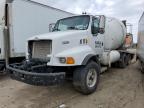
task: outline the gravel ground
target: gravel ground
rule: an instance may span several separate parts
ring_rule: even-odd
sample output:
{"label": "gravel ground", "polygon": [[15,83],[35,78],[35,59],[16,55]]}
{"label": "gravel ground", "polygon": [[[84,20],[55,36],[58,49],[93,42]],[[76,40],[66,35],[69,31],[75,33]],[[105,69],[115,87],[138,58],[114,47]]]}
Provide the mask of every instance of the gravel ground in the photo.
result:
{"label": "gravel ground", "polygon": [[58,107],[67,108],[144,108],[144,75],[139,71],[138,67],[138,63],[136,63],[131,65],[124,69],[121,69],[113,68],[106,72],[101,75],[101,79],[100,83],[96,92],[91,95],[86,96],[79,93],[74,90],[72,84],[69,82],[63,85],[64,86],[50,87],[38,87],[29,85],[16,81],[10,79],[9,77],[5,76],[0,76],[0,108],[60,108]]}

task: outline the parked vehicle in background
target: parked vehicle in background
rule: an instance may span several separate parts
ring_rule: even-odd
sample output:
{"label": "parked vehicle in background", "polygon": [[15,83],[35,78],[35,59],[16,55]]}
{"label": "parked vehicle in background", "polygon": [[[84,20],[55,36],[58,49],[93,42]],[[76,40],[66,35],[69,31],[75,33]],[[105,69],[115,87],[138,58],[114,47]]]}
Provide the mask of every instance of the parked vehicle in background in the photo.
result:
{"label": "parked vehicle in background", "polygon": [[37,35],[28,39],[27,44],[27,60],[21,63],[11,64],[7,67],[10,71],[12,78],[29,84],[36,85],[52,85],[59,84],[65,80],[65,79],[70,78],[73,80],[73,84],[76,89],[77,90],[84,94],[88,94],[93,93],[96,89],[99,81],[100,73],[110,68],[112,64],[114,64],[122,68],[124,68],[128,65],[132,58],[134,54],[128,51],[129,50],[132,39],[128,39],[128,43],[126,38],[132,36],[130,35],[127,36],[126,23],[124,24],[120,21],[118,19],[107,17],[103,15],[94,16],[90,15],[80,15],[78,16],[69,17],[62,19],[58,20],[54,27],[53,32],[45,34]]}
{"label": "parked vehicle in background", "polygon": [[74,14],[63,11],[55,8],[38,3],[35,2],[30,0],[0,0],[0,71],[2,71],[5,67],[5,65],[10,63],[22,61],[25,57],[25,52],[26,40],[31,36],[40,34],[47,33],[52,30],[53,23],[57,23],[56,22],[58,19],[70,16],[73,16]]}
{"label": "parked vehicle in background", "polygon": [[144,74],[144,11],[139,21],[138,30],[138,37],[137,50],[137,54],[140,61],[141,68],[141,72],[143,72]]}

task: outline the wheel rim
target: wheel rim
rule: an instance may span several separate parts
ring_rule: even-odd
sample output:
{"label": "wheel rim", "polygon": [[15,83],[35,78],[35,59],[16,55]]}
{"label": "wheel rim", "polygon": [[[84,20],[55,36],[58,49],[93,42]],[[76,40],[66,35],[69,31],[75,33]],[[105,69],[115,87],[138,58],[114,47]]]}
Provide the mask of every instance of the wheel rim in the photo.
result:
{"label": "wheel rim", "polygon": [[90,87],[94,87],[97,81],[97,73],[95,69],[90,69],[87,75],[87,86]]}

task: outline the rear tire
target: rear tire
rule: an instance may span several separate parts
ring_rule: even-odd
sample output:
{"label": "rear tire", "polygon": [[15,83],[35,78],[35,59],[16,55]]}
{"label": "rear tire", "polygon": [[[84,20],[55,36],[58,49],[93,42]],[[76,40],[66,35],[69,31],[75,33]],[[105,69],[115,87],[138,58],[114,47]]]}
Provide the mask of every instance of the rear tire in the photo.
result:
{"label": "rear tire", "polygon": [[73,80],[73,84],[76,90],[86,95],[90,94],[96,91],[97,86],[99,82],[100,72],[100,66],[96,63],[92,61],[90,62],[85,66],[78,68],[74,71]]}
{"label": "rear tire", "polygon": [[122,68],[126,68],[126,67],[128,64],[127,58],[126,54],[122,54],[121,57],[120,61],[119,62],[119,67]]}
{"label": "rear tire", "polygon": [[131,60],[132,60],[131,54],[127,54],[127,62],[128,64],[126,65],[130,65],[131,64]]}

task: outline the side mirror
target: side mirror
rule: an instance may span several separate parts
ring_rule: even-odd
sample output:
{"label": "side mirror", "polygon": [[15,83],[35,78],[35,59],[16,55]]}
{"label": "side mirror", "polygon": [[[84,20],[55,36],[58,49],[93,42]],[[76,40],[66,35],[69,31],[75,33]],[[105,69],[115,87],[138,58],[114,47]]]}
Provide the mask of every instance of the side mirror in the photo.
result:
{"label": "side mirror", "polygon": [[49,32],[52,32],[54,28],[55,24],[56,23],[52,23],[50,24],[49,25]]}
{"label": "side mirror", "polygon": [[104,31],[105,27],[105,21],[106,19],[104,15],[101,15],[100,18],[99,31],[100,34],[102,34],[106,31]]}

